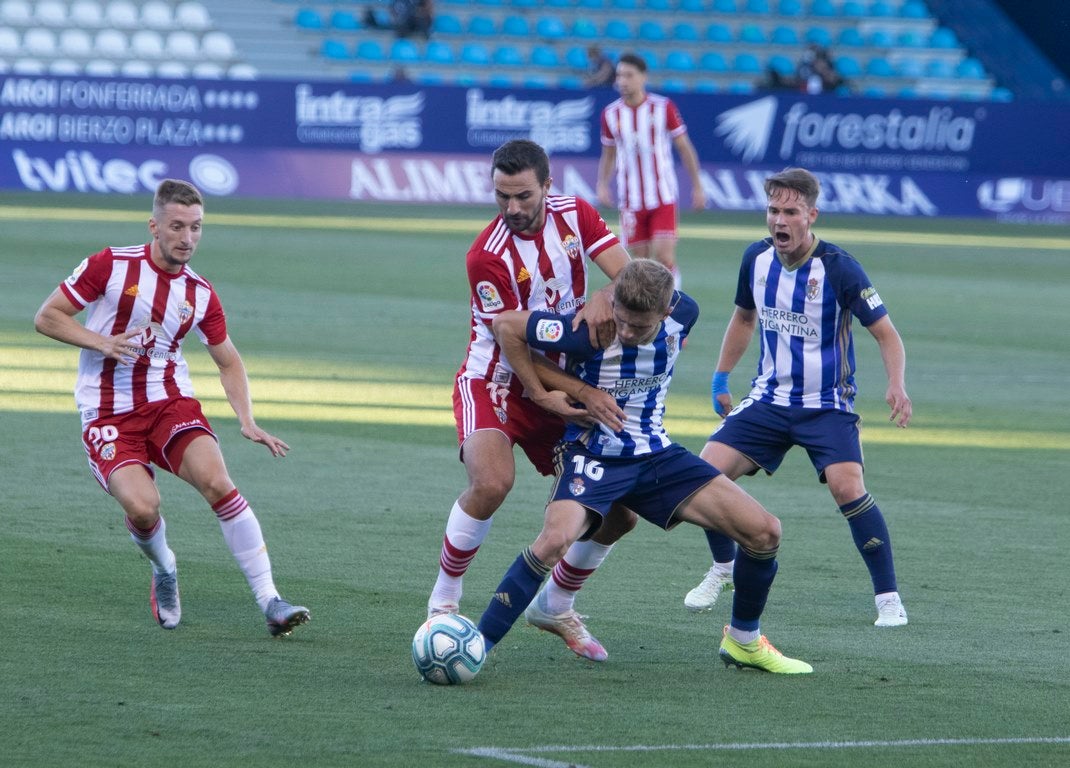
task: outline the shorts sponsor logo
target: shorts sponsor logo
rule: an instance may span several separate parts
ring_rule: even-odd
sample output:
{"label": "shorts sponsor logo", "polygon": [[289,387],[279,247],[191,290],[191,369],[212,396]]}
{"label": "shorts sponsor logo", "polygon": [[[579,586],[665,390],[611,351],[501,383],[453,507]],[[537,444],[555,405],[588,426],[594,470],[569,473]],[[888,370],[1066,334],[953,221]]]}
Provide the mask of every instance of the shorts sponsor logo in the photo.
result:
{"label": "shorts sponsor logo", "polygon": [[563,323],[559,320],[539,320],[536,326],[535,335],[537,340],[547,342],[555,342],[561,339],[564,331]]}

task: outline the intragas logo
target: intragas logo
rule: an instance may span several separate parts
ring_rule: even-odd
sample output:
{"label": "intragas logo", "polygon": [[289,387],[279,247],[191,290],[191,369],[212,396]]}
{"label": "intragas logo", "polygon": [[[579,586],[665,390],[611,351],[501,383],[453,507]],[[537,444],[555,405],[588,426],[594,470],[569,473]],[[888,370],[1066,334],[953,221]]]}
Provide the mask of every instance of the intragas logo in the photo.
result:
{"label": "intragas logo", "polygon": [[[783,130],[777,155],[786,161],[801,150],[852,151],[864,150],[903,153],[966,153],[972,148],[977,126],[976,118],[956,114],[951,106],[934,106],[927,113],[906,114],[899,109],[892,109],[885,113],[825,113],[812,110],[806,102],[799,101],[791,105],[782,117]],[[746,162],[764,160],[772,136],[778,108],[777,97],[769,96],[726,111],[716,117],[715,135],[724,136],[727,147]]]}
{"label": "intragas logo", "polygon": [[1000,214],[1016,212],[1042,213],[1051,212],[1062,214],[1070,213],[1070,180],[1048,179],[1035,181],[1030,179],[1017,177],[1006,177],[993,181],[983,182],[978,188],[977,195],[979,204],[983,209]]}
{"label": "intragas logo", "polygon": [[339,89],[328,95],[316,95],[311,85],[301,83],[295,90],[296,136],[303,143],[355,144],[364,152],[375,153],[387,148],[398,149],[414,149],[422,143],[422,131],[421,116],[424,104],[423,92],[389,97],[351,96]]}
{"label": "intragas logo", "polygon": [[468,143],[474,147],[496,147],[509,140],[524,138],[540,143],[549,154],[556,151],[583,152],[590,147],[590,121],[594,111],[594,98],[590,97],[555,102],[522,100],[510,95],[500,99],[486,99],[481,89],[472,89],[467,92],[466,120]]}

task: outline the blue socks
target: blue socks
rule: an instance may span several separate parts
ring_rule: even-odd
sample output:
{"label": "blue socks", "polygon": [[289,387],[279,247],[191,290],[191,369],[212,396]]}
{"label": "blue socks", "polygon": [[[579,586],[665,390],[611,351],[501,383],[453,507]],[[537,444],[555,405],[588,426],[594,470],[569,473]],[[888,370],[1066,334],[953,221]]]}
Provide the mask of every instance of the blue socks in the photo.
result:
{"label": "blue socks", "polygon": [[733,628],[748,631],[758,631],[760,624],[760,618],[766,604],[769,592],[778,568],[775,549],[769,552],[753,552],[743,547],[739,547],[733,570],[734,596],[730,623]]}
{"label": "blue socks", "polygon": [[872,495],[868,494],[839,508],[848,522],[854,542],[863,559],[871,577],[875,594],[898,591],[889,532],[884,518]]}
{"label": "blue socks", "polygon": [[710,550],[713,556],[714,562],[723,564],[730,563],[734,560],[736,552],[736,544],[732,539],[721,533],[707,529],[705,533]]}
{"label": "blue socks", "polygon": [[487,652],[501,640],[534,598],[550,568],[540,561],[528,546],[516,559],[507,571],[479,622],[478,627],[484,638]]}

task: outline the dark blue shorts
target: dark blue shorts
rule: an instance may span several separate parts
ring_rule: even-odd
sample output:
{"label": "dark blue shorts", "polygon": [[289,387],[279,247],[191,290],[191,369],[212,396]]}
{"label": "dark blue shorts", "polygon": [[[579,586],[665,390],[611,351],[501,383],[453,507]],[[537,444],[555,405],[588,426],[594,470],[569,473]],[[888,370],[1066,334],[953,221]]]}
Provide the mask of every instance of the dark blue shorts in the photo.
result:
{"label": "dark blue shorts", "polygon": [[571,442],[562,445],[559,453],[562,469],[551,492],[550,501],[573,500],[605,519],[614,503],[619,503],[660,528],[670,529],[680,521],[674,518],[676,508],[721,473],[701,458],[676,443],[656,453],[626,458],[605,458],[591,453],[580,443]]}
{"label": "dark blue shorts", "polygon": [[820,479],[824,481],[824,469],[831,464],[842,462],[864,463],[859,429],[860,415],[839,410],[777,406],[745,398],[739,404],[710,436],[711,441],[723,443],[739,451],[771,475],[780,465],[787,451],[796,445],[805,449]]}

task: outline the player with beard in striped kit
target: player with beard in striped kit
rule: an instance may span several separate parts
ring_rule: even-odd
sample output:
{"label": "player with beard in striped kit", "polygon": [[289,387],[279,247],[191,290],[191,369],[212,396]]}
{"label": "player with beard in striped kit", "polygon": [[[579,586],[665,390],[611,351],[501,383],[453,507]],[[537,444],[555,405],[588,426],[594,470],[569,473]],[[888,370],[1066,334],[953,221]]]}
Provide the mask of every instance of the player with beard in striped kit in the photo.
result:
{"label": "player with beard in striped kit", "polygon": [[[284,636],[309,619],[309,609],[282,600],[274,584],[270,562],[258,520],[228,474],[217,440],[194,395],[182,344],[192,331],[201,339],[219,370],[224,392],[239,421],[242,436],[266,447],[273,456],[284,457],[290,446],[255,424],[245,366],[227,331],[225,314],[213,287],[188,266],[202,235],[204,208],[201,193],[188,182],[167,179],[157,185],[149,227],[151,243],[124,247],[109,247],[85,259],[45,301],[34,318],[38,333],[81,348],[75,394],[83,429],[83,445],[96,480],[121,505],[131,537],[152,564],[150,605],[153,616],[164,629],[175,629],[182,618],[175,555],[168,545],[152,463],[178,476],[200,491],[218,518],[225,541],[247,579],[272,636]],[[74,318],[84,309],[87,313],[84,326]]]}

